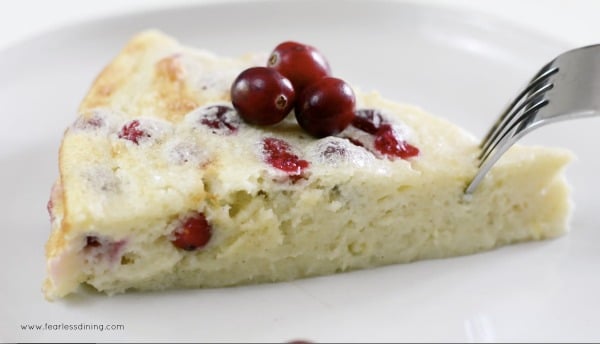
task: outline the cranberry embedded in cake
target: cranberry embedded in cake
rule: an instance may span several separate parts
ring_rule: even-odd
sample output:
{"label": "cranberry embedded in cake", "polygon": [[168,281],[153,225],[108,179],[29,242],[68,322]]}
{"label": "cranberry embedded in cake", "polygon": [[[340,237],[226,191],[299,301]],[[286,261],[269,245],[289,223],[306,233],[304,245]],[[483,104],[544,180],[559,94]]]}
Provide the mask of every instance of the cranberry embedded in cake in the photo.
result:
{"label": "cranberry embedded in cake", "polygon": [[389,157],[398,157],[403,159],[407,159],[418,155],[419,149],[397,137],[398,135],[392,126],[388,124],[383,124],[378,130],[375,135],[374,146],[379,152]]}
{"label": "cranberry embedded in cake", "polygon": [[240,124],[240,119],[238,114],[231,106],[221,105],[213,105],[204,107],[197,110],[199,118],[199,122],[203,125],[211,129],[213,133],[217,134],[230,135],[237,132]]}
{"label": "cranberry embedded in cake", "polygon": [[144,138],[149,138],[150,136],[149,134],[140,128],[140,122],[137,120],[133,120],[122,127],[121,131],[119,133],[119,138],[125,139],[131,141],[136,144],[140,144],[138,142]]}
{"label": "cranberry embedded in cake", "polygon": [[195,212],[196,213],[189,214],[173,232],[173,239],[171,240],[174,246],[187,251],[193,251],[204,247],[209,241],[212,235],[212,227],[208,222],[205,215],[203,213]]}
{"label": "cranberry embedded in cake", "polygon": [[264,157],[266,162],[273,167],[287,173],[291,176],[300,176],[309,166],[309,162],[300,158],[292,152],[291,146],[285,141],[278,138],[270,137],[263,139],[262,146]]}
{"label": "cranberry embedded in cake", "polygon": [[352,122],[350,129],[345,132],[341,133],[341,137],[345,137],[354,144],[369,150],[378,157],[392,159],[398,158],[407,159],[417,156],[419,153],[419,148],[407,142],[406,133],[408,130],[404,124],[391,122],[381,111],[374,109],[361,109],[355,112],[356,115]]}
{"label": "cranberry embedded in cake", "polygon": [[88,235],[87,237],[86,235],[86,243],[84,249],[87,248],[92,247],[96,247],[100,246],[100,243],[97,237],[92,235]]}
{"label": "cranberry embedded in cake", "polygon": [[122,124],[118,132],[117,137],[121,140],[132,142],[134,144],[140,146],[145,144],[149,144],[151,145],[156,143],[171,135],[173,129],[173,125],[164,120],[156,118],[139,116],[139,117],[133,120],[127,121]]}
{"label": "cranberry embedded in cake", "polygon": [[383,118],[380,112],[374,109],[360,109],[355,112],[355,116],[351,124],[356,128],[370,134],[375,135],[383,122]]}

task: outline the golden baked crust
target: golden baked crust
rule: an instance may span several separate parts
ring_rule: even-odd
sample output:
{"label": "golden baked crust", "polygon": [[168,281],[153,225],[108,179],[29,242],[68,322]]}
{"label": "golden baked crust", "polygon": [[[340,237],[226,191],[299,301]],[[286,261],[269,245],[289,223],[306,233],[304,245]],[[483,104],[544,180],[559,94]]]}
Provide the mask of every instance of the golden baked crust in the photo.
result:
{"label": "golden baked crust", "polygon": [[[105,107],[131,114],[149,114],[173,122],[179,121],[183,115],[200,106],[209,102],[226,101],[230,99],[228,90],[216,94],[204,92],[209,85],[191,84],[185,78],[187,73],[185,64],[182,60],[182,53],[190,53],[189,49],[181,46],[177,41],[155,30],[149,30],[134,36],[114,60],[103,70],[95,81],[80,107],[80,112],[84,113],[89,110],[99,107]],[[238,60],[222,58],[213,62],[223,69],[240,65],[240,62],[249,64],[255,61],[255,56],[249,54]],[[207,52],[194,52],[200,55],[207,54],[211,58],[215,56]],[[136,95],[134,99],[129,96]]]}

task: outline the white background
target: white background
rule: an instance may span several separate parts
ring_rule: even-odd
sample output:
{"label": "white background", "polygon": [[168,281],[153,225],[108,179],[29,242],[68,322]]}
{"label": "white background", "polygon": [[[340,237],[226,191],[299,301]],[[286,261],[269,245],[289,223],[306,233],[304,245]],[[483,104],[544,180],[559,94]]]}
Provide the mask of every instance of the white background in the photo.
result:
{"label": "white background", "polygon": [[[189,3],[223,2],[232,0],[106,0],[99,1],[67,0],[17,0],[0,0],[0,50],[23,39],[50,29],[95,18],[136,11],[142,11],[174,6],[183,6]],[[472,9],[481,12],[490,13],[534,30],[546,33],[576,45],[582,45],[600,42],[600,1],[594,0],[423,0],[413,0],[413,2],[426,2]],[[343,1],[340,1],[340,11],[343,11]]]}

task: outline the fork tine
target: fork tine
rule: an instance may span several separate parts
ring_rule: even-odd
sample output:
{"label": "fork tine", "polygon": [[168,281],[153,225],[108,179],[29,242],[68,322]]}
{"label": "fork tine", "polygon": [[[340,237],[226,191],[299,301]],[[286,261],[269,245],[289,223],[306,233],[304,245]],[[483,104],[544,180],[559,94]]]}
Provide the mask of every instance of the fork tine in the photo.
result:
{"label": "fork tine", "polygon": [[534,89],[541,83],[557,72],[558,72],[558,67],[551,68],[552,62],[540,69],[540,70],[531,80],[528,84],[505,110],[497,120],[486,134],[483,139],[480,147],[486,146],[491,137],[495,135],[496,131],[504,125],[512,111],[519,103],[523,99]]}
{"label": "fork tine", "polygon": [[532,90],[532,92],[527,99],[522,102],[499,121],[498,125],[488,138],[482,143],[482,151],[479,157],[480,159],[489,148],[501,136],[512,123],[520,112],[524,109],[528,109],[532,106],[535,106],[535,103],[539,101],[540,97],[547,91],[553,88],[553,84],[549,83],[541,85],[538,89]]}
{"label": "fork tine", "polygon": [[[501,147],[495,154],[497,156],[502,154],[509,148],[503,149],[505,148],[501,146],[506,144],[506,141],[510,139],[519,135],[518,129],[522,129],[523,128],[522,124],[527,122],[533,116],[543,107],[548,104],[548,99],[541,99],[536,103],[528,108],[524,113],[519,116],[517,120],[512,123],[497,140],[494,141],[494,144],[490,144],[486,150],[484,150],[480,156],[480,162],[479,167],[485,164],[487,160],[489,160],[492,154],[496,149],[496,148]],[[492,160],[497,160],[497,157]]]}
{"label": "fork tine", "polygon": [[[502,155],[520,138],[519,131],[521,127],[514,126],[511,131],[507,132],[497,144],[497,149],[491,150],[481,162],[478,167],[478,171],[465,189],[464,194],[468,196],[472,194],[486,174]],[[526,122],[517,122],[522,125]]]}
{"label": "fork tine", "polygon": [[537,80],[542,79],[546,77],[550,74],[553,74],[558,71],[558,67],[551,68],[554,63],[556,60],[556,58],[545,65],[541,68],[540,69],[537,74],[536,74],[531,78],[530,83],[534,83],[536,79]]}
{"label": "fork tine", "polygon": [[[487,173],[509,148],[513,146],[516,142],[526,134],[540,125],[531,125],[534,120],[535,113],[533,115],[529,114],[526,116],[521,116],[520,120],[514,124],[508,132],[498,142],[494,149],[489,152],[479,165],[478,170],[474,177],[465,189],[464,194],[468,196],[472,194]],[[548,103],[547,101],[543,101],[537,110],[532,110],[535,112]]]}

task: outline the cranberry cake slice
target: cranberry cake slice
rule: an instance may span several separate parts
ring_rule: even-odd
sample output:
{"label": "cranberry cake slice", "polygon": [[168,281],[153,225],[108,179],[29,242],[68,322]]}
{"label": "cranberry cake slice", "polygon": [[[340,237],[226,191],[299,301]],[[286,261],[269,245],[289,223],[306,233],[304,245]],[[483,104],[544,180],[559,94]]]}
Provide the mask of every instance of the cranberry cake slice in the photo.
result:
{"label": "cranberry cake slice", "polygon": [[52,189],[48,207],[53,229],[46,247],[47,273],[44,289],[47,299],[56,299],[77,291],[83,283],[110,294],[132,290],[157,290],[173,288],[215,287],[287,280],[418,260],[470,254],[513,243],[555,237],[566,232],[571,209],[569,189],[562,173],[572,154],[554,148],[515,146],[496,165],[469,201],[464,199],[463,190],[476,171],[477,143],[474,137],[446,121],[416,108],[387,101],[376,93],[356,92],[356,116],[348,127],[333,135],[315,138],[301,128],[292,114],[276,125],[264,126],[251,125],[242,119],[230,100],[231,83],[242,70],[265,62],[266,55],[250,54],[237,58],[220,57],[210,52],[189,48],[154,30],[137,34],[99,76],[80,106],[79,116],[65,132],[59,154],[60,177]]}

